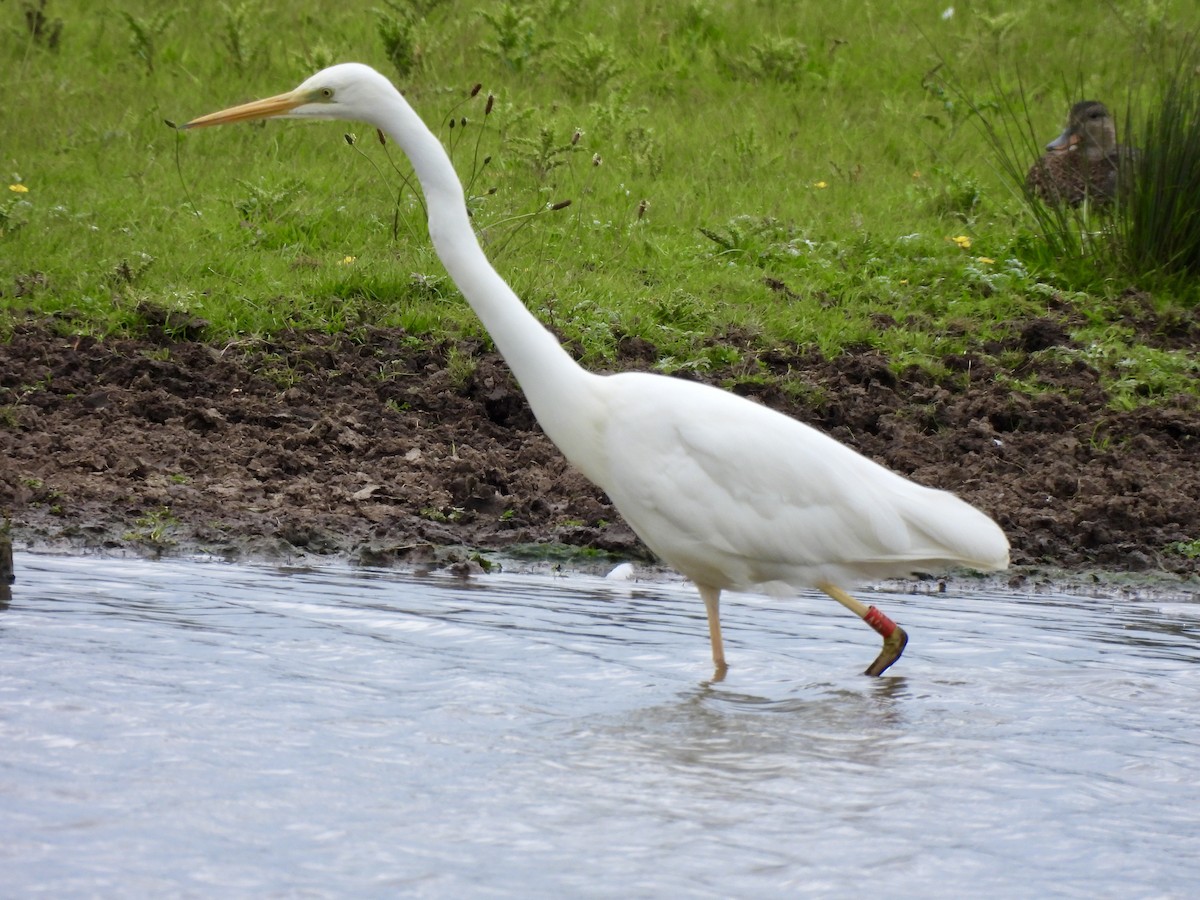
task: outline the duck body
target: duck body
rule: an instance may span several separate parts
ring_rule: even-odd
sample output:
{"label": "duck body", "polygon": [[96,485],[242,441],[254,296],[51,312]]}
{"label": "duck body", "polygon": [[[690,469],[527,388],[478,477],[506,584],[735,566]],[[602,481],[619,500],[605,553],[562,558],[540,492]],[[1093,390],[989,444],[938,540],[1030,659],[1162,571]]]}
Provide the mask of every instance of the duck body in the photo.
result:
{"label": "duck body", "polygon": [[1128,151],[1117,144],[1115,123],[1105,104],[1089,99],[1072,105],[1064,131],[1046,146],[1044,154],[1031,166],[1025,181],[1029,192],[1048,204],[1076,207],[1087,201],[1105,206],[1116,198],[1122,160],[1128,156]]}

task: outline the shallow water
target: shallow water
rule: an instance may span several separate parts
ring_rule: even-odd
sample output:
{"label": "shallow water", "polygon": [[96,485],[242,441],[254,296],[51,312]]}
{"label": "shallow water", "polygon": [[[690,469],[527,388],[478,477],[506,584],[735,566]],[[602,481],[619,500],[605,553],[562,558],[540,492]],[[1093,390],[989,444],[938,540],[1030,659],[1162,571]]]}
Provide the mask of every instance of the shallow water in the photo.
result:
{"label": "shallow water", "polygon": [[723,604],[730,675],[712,685],[702,604],[687,585],[615,583],[587,577],[491,576],[470,581],[353,569],[287,570],[208,563],[55,558],[17,553],[18,582],[0,619],[0,877],[5,896],[689,896],[1186,896],[1195,890],[1200,852],[1200,602],[1010,594],[868,596],[912,635],[906,657],[882,680],[857,674],[877,652],[877,637],[838,605],[815,594],[788,601],[736,595]]}

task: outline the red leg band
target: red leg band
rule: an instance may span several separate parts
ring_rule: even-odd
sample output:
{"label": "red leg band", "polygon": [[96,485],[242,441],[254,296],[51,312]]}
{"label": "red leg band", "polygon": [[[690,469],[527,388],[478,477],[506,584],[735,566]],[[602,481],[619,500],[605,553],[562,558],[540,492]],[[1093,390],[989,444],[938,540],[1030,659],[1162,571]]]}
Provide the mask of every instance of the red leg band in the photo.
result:
{"label": "red leg band", "polygon": [[865,622],[869,625],[886,640],[893,634],[897,627],[896,623],[874,606],[870,606],[867,613],[863,618]]}

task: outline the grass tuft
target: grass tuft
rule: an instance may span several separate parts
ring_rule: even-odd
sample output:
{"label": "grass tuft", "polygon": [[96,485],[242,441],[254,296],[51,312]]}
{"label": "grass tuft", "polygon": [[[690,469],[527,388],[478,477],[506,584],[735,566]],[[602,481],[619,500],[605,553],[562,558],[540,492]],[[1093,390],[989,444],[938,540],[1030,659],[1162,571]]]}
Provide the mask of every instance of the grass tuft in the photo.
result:
{"label": "grass tuft", "polygon": [[1145,115],[1144,124],[1136,132],[1141,150],[1129,170],[1130,183],[1121,221],[1121,251],[1131,272],[1145,276],[1161,275],[1170,278],[1200,276],[1200,93],[1196,89],[1196,73],[1200,71],[1200,50],[1193,39],[1180,53],[1176,66],[1165,75],[1158,98]]}
{"label": "grass tuft", "polygon": [[[323,0],[264,11],[262,0],[225,0],[196,28],[150,0],[125,0],[115,13],[78,0],[21,0],[0,32],[0,61],[12,75],[0,118],[6,148],[0,185],[0,337],[26,316],[51,317],[62,330],[100,335],[157,332],[229,342],[284,329],[343,330],[393,324],[430,343],[476,339],[481,330],[429,247],[423,200],[401,155],[391,145],[347,136],[345,124],[275,122],[182,134],[161,124],[288,89],[325,64],[357,58],[391,75],[448,146],[465,185],[473,221],[488,255],[526,303],[590,365],[605,368],[626,341],[635,341],[647,367],[700,372],[741,385],[786,378],[754,367],[760,354],[782,346],[834,356],[850,348],[871,348],[896,372],[914,364],[941,378],[966,354],[1016,369],[1029,355],[1014,342],[1023,320],[1053,317],[1076,349],[1101,346],[1088,360],[1118,403],[1155,403],[1187,384],[1196,352],[1183,340],[1143,353],[1137,342],[1155,329],[1187,336],[1197,296],[1197,94],[1189,89],[1196,61],[1187,38],[1198,26],[1178,5],[1153,3],[1155,15],[1017,0],[995,15],[959,4],[949,17],[914,0],[868,5],[851,17],[824,5],[678,0],[619,6],[547,0],[378,0],[368,9]],[[1058,129],[1069,103],[1084,96],[1129,108],[1120,133],[1143,150],[1124,213],[1034,205],[1023,193],[1024,173]],[[1125,294],[1145,295],[1138,332],[1127,332]],[[1031,61],[1016,78],[1002,68],[1013,58]],[[1183,60],[1161,81],[1162,60]]]}

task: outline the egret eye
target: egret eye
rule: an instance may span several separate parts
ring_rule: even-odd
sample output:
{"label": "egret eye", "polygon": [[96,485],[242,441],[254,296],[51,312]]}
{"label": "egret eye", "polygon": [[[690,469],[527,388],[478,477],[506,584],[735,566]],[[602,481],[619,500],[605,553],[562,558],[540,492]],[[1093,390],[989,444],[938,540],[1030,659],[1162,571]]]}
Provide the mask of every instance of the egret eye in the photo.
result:
{"label": "egret eye", "polygon": [[325,87],[321,89],[319,93],[321,98],[326,100],[330,100],[334,97],[334,92],[332,88]]}

